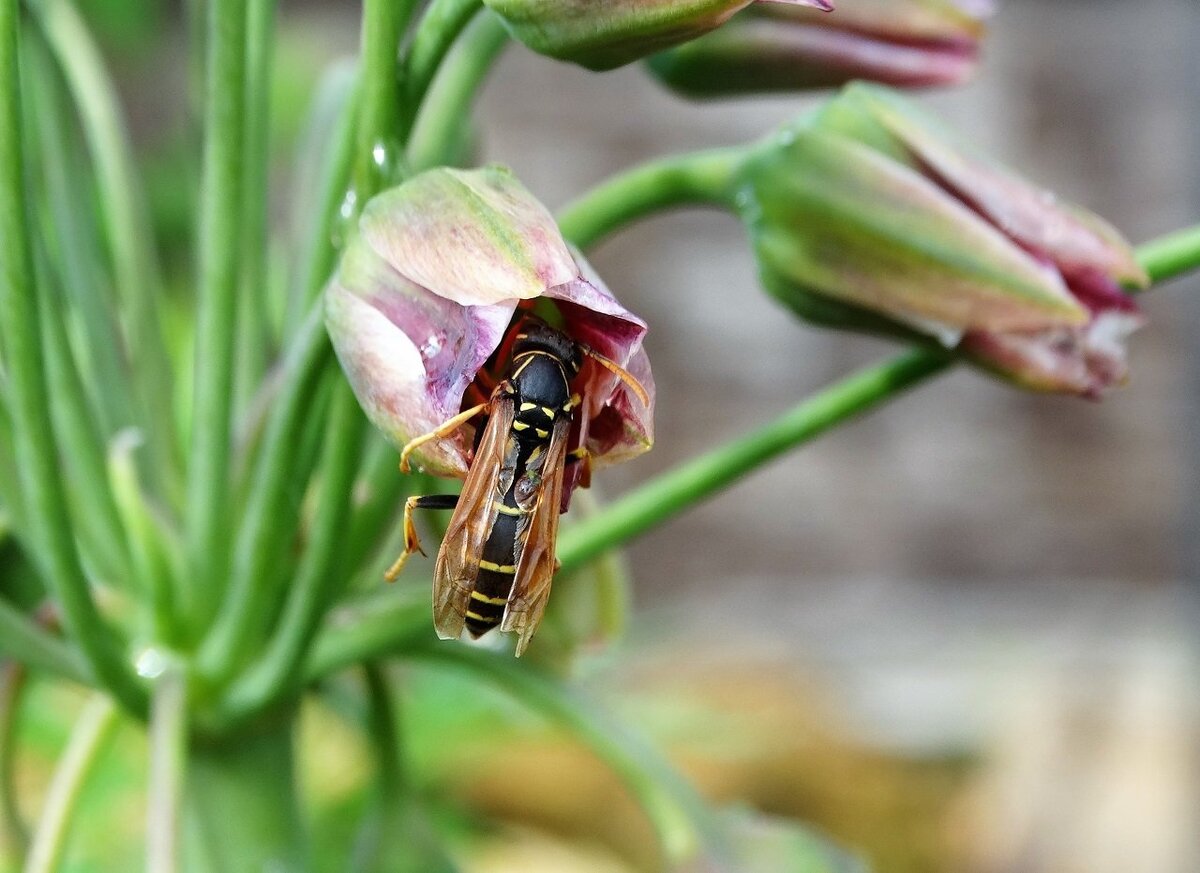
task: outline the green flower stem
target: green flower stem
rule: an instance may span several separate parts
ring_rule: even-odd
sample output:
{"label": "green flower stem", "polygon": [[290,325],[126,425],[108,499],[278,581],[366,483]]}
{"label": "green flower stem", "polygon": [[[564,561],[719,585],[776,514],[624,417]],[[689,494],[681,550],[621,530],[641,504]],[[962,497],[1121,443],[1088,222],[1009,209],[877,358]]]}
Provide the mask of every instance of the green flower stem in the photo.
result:
{"label": "green flower stem", "polygon": [[239,407],[243,407],[260,381],[274,350],[270,317],[268,208],[271,110],[270,91],[277,0],[247,0],[247,29],[245,98],[246,116],[245,142],[244,219],[241,260],[237,390]]}
{"label": "green flower stem", "polygon": [[515,699],[586,745],[613,770],[643,810],[656,831],[666,868],[672,869],[694,857],[702,846],[717,854],[725,854],[719,839],[719,827],[699,796],[652,747],[592,706],[588,699],[504,656],[459,646],[436,645],[405,653],[406,659],[455,669],[490,686],[503,688]]}
{"label": "green flower stem", "polygon": [[46,573],[45,582],[55,596],[70,636],[78,643],[97,679],[129,709],[139,712],[145,709],[145,696],[122,655],[119,643],[96,609],[78,558],[64,492],[55,436],[46,399],[48,395],[41,343],[38,290],[35,279],[28,221],[18,57],[19,9],[17,0],[0,0],[0,333],[3,337],[9,381],[9,404],[24,497],[24,509],[35,527],[34,541]]}
{"label": "green flower stem", "polygon": [[131,567],[127,537],[108,481],[104,451],[105,442],[86,395],[63,322],[63,307],[60,300],[50,299],[50,305],[41,307],[44,346],[47,351],[47,384],[52,398],[52,420],[60,437],[72,486],[69,493],[78,509],[74,514],[83,551],[110,584],[119,587],[130,585]]}
{"label": "green flower stem", "polygon": [[153,639],[164,645],[178,645],[180,641],[173,581],[182,570],[172,562],[178,562],[179,550],[151,513],[132,457],[139,445],[140,433],[126,430],[113,441],[107,464],[107,477],[125,529],[129,531],[130,559],[134,577],[149,607]]}
{"label": "green flower stem", "polygon": [[7,855],[0,859],[5,865],[5,869],[18,869],[27,851],[29,839],[28,829],[21,814],[16,779],[16,740],[19,721],[20,701],[28,679],[26,666],[10,661],[0,665],[0,840],[8,850]]}
{"label": "green flower stem", "polygon": [[367,711],[367,725],[375,755],[377,778],[381,803],[385,806],[394,803],[408,781],[400,751],[402,741],[395,697],[383,668],[376,663],[368,663],[362,668],[368,706]]}
{"label": "green flower stem", "polygon": [[379,664],[367,664],[363,669],[367,707],[365,725],[374,755],[375,787],[362,820],[355,843],[358,873],[455,873],[462,868],[447,856],[447,848],[437,835],[409,778],[404,757],[404,740],[395,679]]}
{"label": "green flower stem", "polygon": [[33,545],[34,534],[20,487],[20,476],[17,465],[13,426],[8,408],[9,401],[4,391],[0,390],[0,504],[3,508],[4,522],[0,527],[6,533],[12,532],[35,560],[37,553],[29,548]]}
{"label": "green flower stem", "polygon": [[182,671],[170,669],[159,677],[155,685],[149,725],[149,783],[147,791],[146,873],[177,873],[180,869],[180,832],[183,791],[187,757],[188,729],[186,682]]}
{"label": "green flower stem", "polygon": [[188,467],[187,522],[189,581],[178,593],[181,610],[190,621],[200,623],[208,612],[199,605],[211,603],[218,597],[226,568],[230,484],[229,479],[237,304],[244,223],[245,89],[246,65],[246,0],[210,0],[209,9],[204,130],[205,135],[200,199],[199,274],[199,298],[190,458]]}
{"label": "green flower stem", "polygon": [[1137,249],[1138,259],[1146,270],[1153,284],[1157,284],[1195,270],[1200,269],[1200,224],[1167,235],[1144,244]]}
{"label": "green flower stem", "polygon": [[[40,306],[48,390],[55,402],[51,404],[52,422],[61,439],[69,480],[73,486],[67,492],[78,528],[81,549],[90,567],[111,583],[119,586],[128,583],[129,565],[126,537],[105,474],[104,446],[106,442],[98,420],[98,409],[89,396],[68,337],[67,319],[72,312],[69,303],[56,286],[56,278],[67,271],[55,271],[59,254],[65,254],[64,262],[74,261],[73,253],[52,252],[47,248],[54,234],[49,211],[39,213],[43,232],[33,238],[37,287],[44,289],[46,305]],[[33,95],[27,110],[27,148],[40,159],[39,169],[62,157],[63,145],[46,139],[62,136],[62,125],[53,124],[58,115],[48,86],[53,72],[44,48],[35,38],[26,46],[27,82]],[[51,172],[32,174],[46,177],[48,190]],[[79,264],[76,274],[91,271]],[[78,192],[69,195],[77,202]],[[77,204],[68,211],[79,212]]]}
{"label": "green flower stem", "polygon": [[439,165],[456,152],[455,145],[463,130],[474,97],[501,54],[510,43],[509,35],[496,15],[489,13],[475,17],[456,44],[454,50],[442,65],[421,107],[408,146],[409,163],[415,172]]}
{"label": "green flower stem", "polygon": [[346,198],[354,151],[358,97],[356,72],[342,65],[330,71],[322,80],[303,134],[299,160],[292,188],[302,200],[295,212],[297,221],[292,233],[293,249],[300,256],[290,268],[283,332],[285,340],[291,340],[332,270],[336,255],[335,232],[340,216],[339,210]]}
{"label": "green flower stem", "polygon": [[37,126],[38,147],[48,209],[42,224],[57,279],[67,293],[84,338],[82,345],[87,358],[83,369],[93,390],[95,411],[106,435],[134,422],[133,402],[123,356],[121,332],[104,272],[96,267],[101,259],[98,229],[91,211],[79,209],[79,192],[91,184],[74,147],[75,143],[56,69],[42,38],[40,43],[30,40],[25,56],[32,73],[27,80],[32,106],[28,114]]}
{"label": "green flower stem", "polygon": [[355,839],[356,872],[361,873],[455,873],[461,868],[447,857],[445,845],[437,837],[409,781],[404,762],[402,728],[394,680],[379,664],[367,664],[363,669],[367,708],[364,721],[374,755],[374,787]]}
{"label": "green flower stem", "polygon": [[310,401],[319,378],[332,359],[332,350],[319,312],[313,312],[293,348],[279,396],[275,402],[236,541],[231,579],[212,629],[201,645],[197,660],[200,672],[210,681],[218,684],[225,680],[243,660],[250,644],[265,630],[275,606],[271,600],[286,564],[286,551],[299,523],[299,499],[288,499],[288,492],[294,487],[295,461],[301,443],[296,438],[309,412]]}
{"label": "green flower stem", "polygon": [[707,205],[731,207],[734,194],[734,179],[737,166],[743,155],[742,148],[728,148],[667,157],[638,166],[607,180],[560,210],[559,222],[564,235],[581,248],[588,248],[613,232],[636,220],[667,209],[684,206]]}
{"label": "green flower stem", "polygon": [[309,259],[304,270],[302,305],[310,307],[332,274],[344,233],[353,226],[358,210],[348,198],[348,188],[354,151],[354,118],[357,101],[352,97],[348,102],[343,115],[339,119],[321,190],[320,219],[315,227]]}
{"label": "green flower stem", "polygon": [[191,848],[193,859],[202,853],[208,864],[187,866],[210,873],[242,873],[246,871],[269,871],[273,873],[307,873],[311,868],[304,819],[297,792],[294,746],[295,713],[289,712],[254,734],[240,734],[213,743],[194,739],[189,750],[187,783],[189,818],[195,826]]}
{"label": "green flower stem", "polygon": [[343,550],[345,567],[353,571],[361,569],[379,545],[381,538],[389,525],[400,526],[398,512],[404,501],[410,494],[423,493],[436,486],[444,491],[448,486],[444,481],[418,474],[398,475],[398,452],[380,438],[372,441],[360,480],[360,486],[368,496],[356,509]]}
{"label": "green flower stem", "polygon": [[39,626],[26,614],[5,601],[0,599],[0,652],[34,670],[41,670],[84,686],[92,684],[86,662],[75,649]]}
{"label": "green flower stem", "polygon": [[399,162],[401,149],[400,112],[401,102],[401,83],[397,75],[399,43],[416,4],[411,0],[364,0],[362,24],[362,68],[354,182],[359,208],[375,193],[390,182]]}
{"label": "green flower stem", "polygon": [[158,303],[161,291],[160,272],[127,135],[122,122],[116,92],[96,46],[74,6],[65,0],[39,0],[31,4],[74,98],[96,170],[99,193],[98,202],[107,233],[114,270],[114,285],[126,302],[130,372],[136,375],[142,416],[155,436],[148,444],[156,474],[168,497],[175,497],[174,422],[171,413],[171,368],[162,333]]}
{"label": "green flower stem", "polygon": [[328,438],[320,467],[323,471],[321,497],[303,558],[288,591],[288,599],[276,630],[262,658],[233,685],[224,708],[226,717],[237,719],[251,714],[276,702],[302,684],[301,668],[316,629],[334,597],[331,584],[347,577],[333,571],[341,566],[340,549],[350,514],[353,485],[366,422],[348,385],[340,380],[330,418]]}
{"label": "green flower stem", "polygon": [[59,869],[73,823],[76,819],[76,809],[80,794],[118,724],[118,711],[106,695],[94,694],[85,704],[52,779],[24,868],[24,873],[53,873]]}
{"label": "green flower stem", "polygon": [[482,0],[432,0],[418,25],[405,59],[404,72],[405,102],[403,126],[406,133],[410,130],[424,97],[441,65],[454,43],[473,18],[483,9]]}
{"label": "green flower stem", "polygon": [[560,541],[558,554],[564,570],[572,569],[718,492],[756,468],[911,387],[946,369],[953,360],[946,355],[928,351],[911,351],[882,364],[870,367],[812,396],[766,426],[696,458],[626,494],[589,519],[587,523],[565,532]]}
{"label": "green flower stem", "polygon": [[307,682],[319,681],[349,666],[374,660],[396,650],[433,640],[433,633],[430,615],[429,585],[398,583],[394,588],[339,608],[331,614],[329,625],[317,639],[305,671]]}

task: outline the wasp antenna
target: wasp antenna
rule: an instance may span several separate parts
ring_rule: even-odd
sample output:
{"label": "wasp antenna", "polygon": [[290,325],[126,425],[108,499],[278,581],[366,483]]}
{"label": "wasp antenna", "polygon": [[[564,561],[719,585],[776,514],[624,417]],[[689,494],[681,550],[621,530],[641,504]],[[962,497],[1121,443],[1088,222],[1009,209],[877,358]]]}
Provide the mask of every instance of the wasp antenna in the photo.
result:
{"label": "wasp antenna", "polygon": [[587,346],[580,344],[581,351],[589,357],[595,360],[601,365],[618,376],[640,399],[644,406],[648,407],[650,402],[647,391],[635,377],[617,363]]}

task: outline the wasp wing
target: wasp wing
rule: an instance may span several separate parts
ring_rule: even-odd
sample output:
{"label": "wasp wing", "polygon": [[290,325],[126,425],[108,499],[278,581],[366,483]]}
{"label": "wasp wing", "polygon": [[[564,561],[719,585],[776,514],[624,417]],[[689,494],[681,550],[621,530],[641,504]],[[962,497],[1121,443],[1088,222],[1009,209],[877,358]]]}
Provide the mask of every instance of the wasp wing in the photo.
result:
{"label": "wasp wing", "polygon": [[437,556],[434,573],[433,606],[435,628],[440,639],[457,639],[462,631],[471,593],[475,585],[483,546],[496,519],[495,498],[499,498],[498,487],[502,481],[511,482],[516,463],[517,446],[509,434],[515,413],[511,396],[496,392],[489,406],[489,417]]}
{"label": "wasp wing", "polygon": [[518,543],[519,551],[513,586],[501,625],[501,631],[517,633],[516,655],[520,656],[527,646],[540,621],[549,595],[556,564],[555,550],[568,441],[571,423],[569,417],[563,416],[555,424],[548,447],[541,457],[539,473],[543,479],[536,504],[531,511]]}

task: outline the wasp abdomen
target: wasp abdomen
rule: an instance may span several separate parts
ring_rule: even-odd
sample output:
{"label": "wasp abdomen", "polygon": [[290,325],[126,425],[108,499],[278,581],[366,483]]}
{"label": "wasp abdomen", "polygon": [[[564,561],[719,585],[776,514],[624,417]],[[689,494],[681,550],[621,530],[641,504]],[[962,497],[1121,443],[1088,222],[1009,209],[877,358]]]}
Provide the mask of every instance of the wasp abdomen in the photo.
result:
{"label": "wasp abdomen", "polygon": [[483,548],[475,584],[469,602],[464,624],[472,637],[479,637],[500,624],[513,585],[516,571],[518,537],[525,512],[516,505],[510,489],[503,499],[498,501],[496,519]]}

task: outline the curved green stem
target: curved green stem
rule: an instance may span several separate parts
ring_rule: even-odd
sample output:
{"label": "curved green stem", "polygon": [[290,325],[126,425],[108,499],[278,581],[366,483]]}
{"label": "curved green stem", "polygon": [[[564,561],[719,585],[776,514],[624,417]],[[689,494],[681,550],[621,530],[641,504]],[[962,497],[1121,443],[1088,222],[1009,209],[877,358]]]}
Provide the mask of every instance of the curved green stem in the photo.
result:
{"label": "curved green stem", "polygon": [[25,57],[32,67],[29,79],[30,114],[37,126],[44,189],[48,208],[43,231],[56,277],[67,294],[83,336],[82,351],[86,358],[85,369],[96,413],[107,435],[136,420],[123,349],[122,335],[107,275],[96,266],[101,262],[100,233],[91,211],[79,209],[79,192],[91,184],[91,177],[85,172],[76,149],[66,107],[66,98],[57,82],[56,68],[48,49],[31,40]]}
{"label": "curved green stem", "polygon": [[587,248],[629,223],[667,209],[692,205],[709,205],[733,208],[735,172],[745,150],[736,147],[670,156],[641,165],[606,180],[560,210],[559,222],[564,235],[581,248]]}
{"label": "curved green stem", "polygon": [[136,375],[141,417],[153,427],[149,448],[153,458],[155,474],[169,496],[173,498],[175,431],[171,410],[171,368],[162,333],[158,303],[161,286],[160,272],[135,168],[129,138],[123,124],[115,89],[99,51],[76,8],[65,0],[36,0],[32,5],[79,110],[83,129],[96,170],[101,215],[104,221],[114,269],[114,285],[127,301],[130,372]]}
{"label": "curved green stem", "polygon": [[92,684],[87,665],[76,650],[42,628],[27,615],[5,601],[0,599],[0,652],[32,669],[42,670],[85,686]]}
{"label": "curved green stem", "polygon": [[393,693],[383,669],[377,664],[367,663],[363,669],[367,700],[367,727],[375,753],[380,793],[385,803],[394,800],[407,782],[400,753],[401,741],[397,709]]}
{"label": "curved green stem", "polygon": [[1144,244],[1137,249],[1138,259],[1146,270],[1153,284],[1160,283],[1194,270],[1200,269],[1200,224],[1193,227],[1177,231]]}
{"label": "curved green stem", "polygon": [[246,0],[212,0],[209,7],[204,130],[205,134],[201,190],[199,247],[199,302],[188,484],[187,525],[190,583],[179,592],[182,610],[192,623],[201,624],[210,611],[197,604],[212,604],[219,596],[227,566],[225,543],[229,510],[231,437],[238,291],[242,250],[245,140]]}
{"label": "curved green stem", "polygon": [[425,96],[438,70],[454,43],[473,18],[483,9],[482,0],[432,0],[418,25],[406,55],[404,69],[404,86],[405,92],[403,128],[406,133],[410,130]]}
{"label": "curved green stem", "polygon": [[186,767],[188,731],[186,681],[182,672],[172,667],[159,678],[155,686],[149,729],[149,784],[147,792],[146,873],[176,873],[180,868],[180,838],[183,790]]}
{"label": "curved green stem", "polygon": [[951,364],[952,358],[934,351],[911,351],[881,365],[872,366],[812,396],[766,426],[689,461],[671,471],[653,479],[614,502],[583,524],[563,534],[558,551],[563,570],[571,569],[705,499],[765,463],[940,372]]}
{"label": "curved green stem", "polygon": [[363,671],[367,707],[365,725],[375,756],[375,791],[361,822],[355,844],[355,870],[361,873],[455,873],[460,867],[448,858],[444,846],[437,836],[413,787],[409,782],[404,755],[404,739],[394,680],[379,664],[366,664]]}
{"label": "curved green stem", "polygon": [[[345,226],[356,213],[353,193],[350,189],[351,168],[354,156],[359,98],[356,73],[336,71],[323,85],[319,97],[324,98],[311,119],[309,151],[321,156],[313,161],[319,165],[311,175],[305,174],[302,179],[309,186],[297,187],[300,192],[312,187],[317,192],[311,209],[312,221],[302,226],[297,235],[297,250],[303,253],[291,282],[285,322],[285,339],[292,337],[332,272]],[[328,143],[320,148],[314,140],[328,136]]]}
{"label": "curved green stem", "polygon": [[118,723],[118,712],[106,695],[96,694],[90,698],[84,706],[52,780],[24,868],[24,873],[53,873],[58,870],[66,847],[80,794]]}
{"label": "curved green stem", "polygon": [[213,682],[222,682],[243,659],[251,641],[265,629],[284,561],[284,551],[299,521],[299,499],[286,499],[294,483],[294,463],[301,446],[295,436],[302,428],[317,381],[333,355],[319,312],[313,312],[294,346],[284,376],[281,392],[274,405],[235,546],[231,579],[212,629],[201,645],[197,660],[200,672]]}
{"label": "curved green stem", "polygon": [[433,640],[431,619],[429,586],[425,584],[404,585],[342,607],[332,613],[330,624],[318,638],[305,670],[306,682],[319,681],[349,666],[373,660],[397,649]]}
{"label": "curved green stem", "polygon": [[19,722],[20,701],[28,679],[27,668],[22,664],[10,661],[0,665],[0,839],[8,849],[8,856],[2,859],[8,865],[8,869],[17,869],[26,855],[29,839],[29,833],[19,807],[16,774],[16,741]]}
{"label": "curved green stem", "polygon": [[237,388],[238,406],[243,408],[262,378],[274,350],[270,309],[270,290],[268,214],[271,109],[270,90],[277,0],[247,0],[246,86],[245,91],[246,121],[245,139],[244,226],[241,260]]}
{"label": "curved green stem", "polygon": [[201,869],[221,873],[256,871],[275,873],[311,873],[313,863],[304,808],[298,795],[295,742],[296,713],[287,711],[271,722],[258,725],[256,733],[242,733],[212,741],[194,740],[190,746],[186,787],[194,853],[202,853],[207,862]]}
{"label": "curved green stem", "polygon": [[[399,513],[405,498],[413,494],[427,493],[437,483],[437,487],[446,488],[444,481],[420,474],[400,475],[397,470],[398,451],[380,438],[372,440],[366,452],[362,471],[355,489],[367,496],[356,507],[349,531],[342,548],[345,568],[355,572],[365,568],[368,562],[379,550],[389,524],[400,530]],[[395,560],[393,554],[388,560]]]}
{"label": "curved green stem", "polygon": [[105,440],[95,419],[67,335],[61,302],[48,294],[50,305],[41,307],[43,340],[47,353],[47,384],[52,398],[52,420],[60,437],[73,486],[69,494],[78,510],[75,514],[83,552],[110,583],[118,587],[129,587],[131,566],[128,540],[107,476],[104,452]]}
{"label": "curved green stem", "polygon": [[34,534],[48,586],[60,605],[64,621],[101,683],[133,711],[144,711],[145,695],[122,656],[117,640],[96,609],[80,564],[66,503],[55,436],[48,407],[39,314],[40,302],[34,272],[28,220],[18,55],[19,11],[17,0],[0,0],[0,332],[3,336],[9,376],[9,401],[24,496],[24,510],[34,527]]}
{"label": "curved green stem", "polygon": [[300,669],[317,626],[333,598],[329,583],[345,577],[333,572],[345,535],[365,420],[349,387],[343,382],[339,384],[328,428],[330,432],[320,467],[323,472],[321,498],[306,550],[288,591],[288,599],[274,635],[260,661],[233,685],[225,705],[225,715],[232,719],[241,718],[270,705],[303,683],[303,675]]}
{"label": "curved green stem", "polygon": [[514,698],[589,747],[617,775],[645,813],[657,833],[664,860],[670,869],[694,857],[701,846],[718,855],[725,854],[715,819],[697,794],[653,748],[593,707],[587,699],[508,658],[456,645],[436,645],[405,653],[406,659],[453,668],[506,690]]}
{"label": "curved green stem", "polygon": [[500,55],[509,44],[509,35],[496,15],[490,13],[475,17],[455,45],[454,50],[442,65],[421,107],[408,146],[409,163],[416,172],[440,164],[455,152],[454,146],[461,133],[473,99]]}
{"label": "curved green stem", "polygon": [[415,8],[415,0],[365,0],[362,24],[362,66],[355,174],[354,182],[359,208],[375,193],[391,181],[401,157],[401,84],[397,75],[398,56],[400,39]]}
{"label": "curved green stem", "polygon": [[107,463],[107,476],[123,526],[129,533],[129,550],[133,576],[149,606],[153,637],[159,644],[177,645],[179,641],[174,581],[180,572],[177,547],[152,513],[144,493],[132,456],[139,444],[140,434],[136,431],[124,431],[113,441]]}

